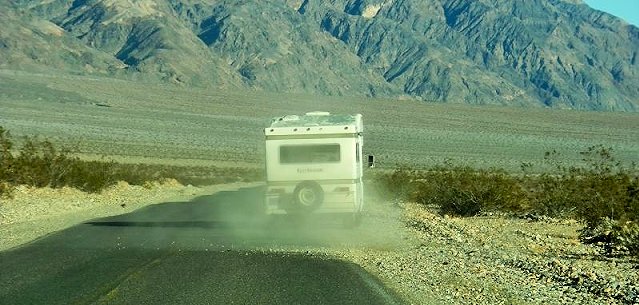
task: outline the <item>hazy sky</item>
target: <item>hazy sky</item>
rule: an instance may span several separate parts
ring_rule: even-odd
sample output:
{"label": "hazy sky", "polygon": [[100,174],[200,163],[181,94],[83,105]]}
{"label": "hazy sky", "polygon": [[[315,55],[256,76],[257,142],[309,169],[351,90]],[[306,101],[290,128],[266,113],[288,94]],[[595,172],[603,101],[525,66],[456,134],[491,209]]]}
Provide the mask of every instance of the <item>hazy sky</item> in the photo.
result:
{"label": "hazy sky", "polygon": [[634,25],[639,27],[639,0],[584,0],[587,4],[596,9],[607,12],[613,15],[617,16]]}

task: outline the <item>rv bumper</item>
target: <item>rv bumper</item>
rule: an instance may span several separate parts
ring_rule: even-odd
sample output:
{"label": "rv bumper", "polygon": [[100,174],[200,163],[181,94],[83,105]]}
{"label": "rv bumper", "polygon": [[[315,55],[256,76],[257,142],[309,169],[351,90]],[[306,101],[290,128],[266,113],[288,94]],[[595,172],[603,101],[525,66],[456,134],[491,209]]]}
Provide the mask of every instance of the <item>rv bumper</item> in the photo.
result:
{"label": "rv bumper", "polygon": [[352,213],[361,211],[361,200],[358,196],[356,189],[356,184],[351,184],[347,185],[341,184],[327,184],[321,185],[322,192],[322,202],[312,209],[301,209],[295,198],[296,184],[291,185],[284,185],[268,186],[266,191],[265,202],[265,208],[266,214],[291,214],[303,212],[312,213]]}

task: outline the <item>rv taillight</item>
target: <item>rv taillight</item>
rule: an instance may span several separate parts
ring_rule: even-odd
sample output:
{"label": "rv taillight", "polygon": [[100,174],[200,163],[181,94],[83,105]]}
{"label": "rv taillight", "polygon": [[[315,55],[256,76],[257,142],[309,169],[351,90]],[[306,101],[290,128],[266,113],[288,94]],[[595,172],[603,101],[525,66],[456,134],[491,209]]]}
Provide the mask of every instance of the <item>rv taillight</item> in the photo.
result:
{"label": "rv taillight", "polygon": [[272,188],[274,189],[270,189],[268,193],[273,194],[281,194],[285,193],[285,189],[281,188]]}

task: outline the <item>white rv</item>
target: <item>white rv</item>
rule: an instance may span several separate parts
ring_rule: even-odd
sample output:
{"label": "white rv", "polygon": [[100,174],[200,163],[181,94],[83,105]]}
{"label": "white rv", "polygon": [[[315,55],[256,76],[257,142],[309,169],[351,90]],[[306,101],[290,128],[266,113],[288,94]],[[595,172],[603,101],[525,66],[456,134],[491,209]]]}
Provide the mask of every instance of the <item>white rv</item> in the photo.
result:
{"label": "white rv", "polygon": [[363,207],[363,162],[373,162],[364,159],[362,154],[363,142],[363,126],[361,114],[349,115],[333,115],[327,112],[311,112],[304,115],[288,115],[272,119],[271,125],[265,129],[266,176],[267,184],[265,206],[267,214],[343,213],[347,215],[347,219],[357,224]]}

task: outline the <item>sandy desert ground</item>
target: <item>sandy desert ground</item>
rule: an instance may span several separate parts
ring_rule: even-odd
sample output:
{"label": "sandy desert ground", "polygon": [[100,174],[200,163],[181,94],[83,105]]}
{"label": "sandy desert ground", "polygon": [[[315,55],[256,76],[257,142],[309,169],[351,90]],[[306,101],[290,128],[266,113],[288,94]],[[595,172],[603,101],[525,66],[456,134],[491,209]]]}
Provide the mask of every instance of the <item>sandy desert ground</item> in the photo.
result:
{"label": "sandy desert ground", "polygon": [[363,113],[365,125],[365,152],[376,155],[379,167],[392,167],[398,164],[429,166],[446,160],[483,167],[498,167],[518,172],[522,161],[541,167],[545,151],[557,150],[568,163],[579,160],[579,152],[598,144],[613,148],[617,157],[625,162],[639,161],[639,113],[603,113],[562,110],[508,108],[449,104],[445,105],[411,101],[364,99],[345,97],[320,97],[275,94],[260,92],[230,92],[201,88],[187,88],[130,82],[120,80],[29,74],[22,72],[0,70],[0,125],[11,131],[14,136],[38,135],[75,148],[86,157],[99,159],[101,155],[120,156],[122,160],[153,162],[262,166],[263,130],[273,117],[319,110],[341,113]]}

